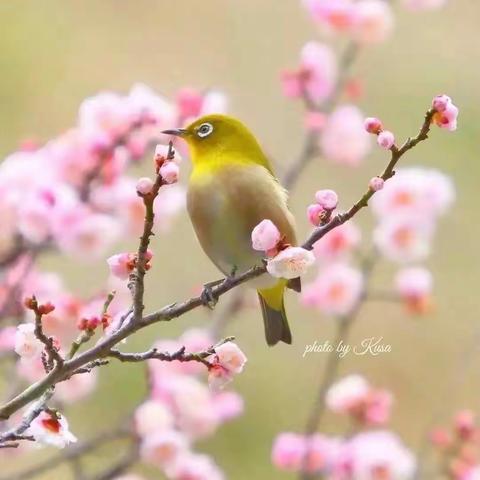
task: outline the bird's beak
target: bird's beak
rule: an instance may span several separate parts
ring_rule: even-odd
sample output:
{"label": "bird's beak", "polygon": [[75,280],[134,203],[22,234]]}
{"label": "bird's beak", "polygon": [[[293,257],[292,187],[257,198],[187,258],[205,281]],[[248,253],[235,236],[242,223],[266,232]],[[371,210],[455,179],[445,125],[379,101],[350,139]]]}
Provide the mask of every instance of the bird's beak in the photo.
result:
{"label": "bird's beak", "polygon": [[165,130],[161,132],[163,134],[177,136],[181,137],[185,135],[188,131],[185,129],[180,128],[176,129],[173,129]]}

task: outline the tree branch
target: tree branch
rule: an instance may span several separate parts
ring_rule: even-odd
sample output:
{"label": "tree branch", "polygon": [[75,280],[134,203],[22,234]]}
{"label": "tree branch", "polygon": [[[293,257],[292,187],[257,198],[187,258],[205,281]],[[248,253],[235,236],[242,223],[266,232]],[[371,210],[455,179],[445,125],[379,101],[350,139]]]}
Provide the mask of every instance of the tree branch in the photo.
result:
{"label": "tree branch", "polygon": [[[71,359],[66,361],[60,368],[51,370],[44,378],[29,387],[0,408],[0,418],[7,419],[15,412],[44,393],[53,385],[67,378],[78,369],[93,361],[107,357],[114,346],[135,332],[148,326],[161,321],[169,321],[203,305],[204,301],[200,295],[181,302],[168,305],[157,311],[144,316],[138,320],[127,322],[119,329],[103,339],[90,349]],[[369,189],[347,212],[335,215],[328,224],[316,228],[302,246],[309,251],[313,248],[314,243],[331,231],[349,220],[368,204],[369,199],[374,195],[374,191]],[[427,139],[432,118],[435,111],[431,108],[426,114],[420,131],[416,137],[408,139],[400,148],[393,146],[391,150],[391,158],[386,168],[380,176],[386,181],[394,175],[394,169],[401,157],[420,142]],[[265,273],[267,268],[263,265],[254,267],[238,276],[225,278],[216,286],[212,288],[212,293],[216,299],[236,287]],[[138,281],[143,282],[143,278]]]}

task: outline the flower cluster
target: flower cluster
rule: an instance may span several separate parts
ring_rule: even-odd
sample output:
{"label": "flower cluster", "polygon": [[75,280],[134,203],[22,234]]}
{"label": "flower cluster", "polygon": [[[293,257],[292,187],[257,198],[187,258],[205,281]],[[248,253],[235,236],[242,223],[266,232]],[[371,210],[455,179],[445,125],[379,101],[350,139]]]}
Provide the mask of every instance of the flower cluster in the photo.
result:
{"label": "flower cluster", "polygon": [[439,457],[442,459],[442,464],[445,465],[445,473],[450,480],[477,480],[480,476],[480,429],[477,423],[475,414],[469,410],[462,410],[455,414],[451,427],[447,428],[441,427],[435,428],[430,434],[430,440]]}
{"label": "flower cluster", "polygon": [[322,478],[334,480],[351,480],[355,479],[374,480],[385,478],[396,480],[405,480],[412,477],[415,471],[416,463],[414,456],[394,433],[387,431],[379,430],[359,433],[349,438],[328,437],[320,434],[309,436],[304,436],[293,433],[282,433],[275,440],[272,451],[272,462],[278,469],[293,472],[302,471],[312,475],[323,475]]}
{"label": "flower cluster", "polygon": [[293,279],[302,276],[315,261],[313,253],[303,248],[292,246],[287,243],[274,223],[270,219],[265,219],[254,228],[251,235],[253,249],[259,251],[264,252],[269,258],[267,264],[267,270],[270,275],[278,278]]}
{"label": "flower cluster", "polygon": [[[156,360],[149,360],[150,396],[136,409],[134,417],[135,430],[140,439],[140,455],[142,460],[161,469],[169,479],[178,480],[193,478],[200,480],[219,480],[224,478],[220,470],[208,456],[192,452],[192,448],[194,441],[212,435],[222,423],[234,418],[242,413],[243,405],[241,397],[234,392],[208,388],[199,377],[206,367],[200,362],[183,363],[176,361],[166,363]],[[234,343],[228,342],[214,348],[216,352],[206,359],[209,363],[209,381],[213,387],[221,386],[234,375],[241,372],[246,361],[246,357]],[[176,341],[161,341],[156,344],[158,351],[173,352],[177,351],[183,346],[189,351],[202,351],[211,347],[213,340],[204,330],[188,330]]]}

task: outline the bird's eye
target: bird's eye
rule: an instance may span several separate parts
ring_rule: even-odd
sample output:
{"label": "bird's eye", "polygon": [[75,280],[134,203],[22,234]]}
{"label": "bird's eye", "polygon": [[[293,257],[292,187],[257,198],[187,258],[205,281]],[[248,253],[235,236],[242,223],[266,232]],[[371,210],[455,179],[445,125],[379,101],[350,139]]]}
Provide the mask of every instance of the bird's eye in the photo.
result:
{"label": "bird's eye", "polygon": [[197,135],[201,138],[207,137],[209,135],[213,132],[213,126],[209,123],[204,123],[199,126],[197,131]]}

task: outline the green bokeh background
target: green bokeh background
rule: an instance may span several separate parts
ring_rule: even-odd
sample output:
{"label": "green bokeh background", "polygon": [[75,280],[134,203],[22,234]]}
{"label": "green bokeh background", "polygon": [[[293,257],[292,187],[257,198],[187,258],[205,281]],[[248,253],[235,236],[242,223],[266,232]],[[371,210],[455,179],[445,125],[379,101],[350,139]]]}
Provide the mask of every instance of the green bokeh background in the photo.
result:
{"label": "green bokeh background", "polygon": [[[127,91],[134,82],[141,81],[168,96],[182,86],[219,87],[229,95],[232,113],[250,125],[280,169],[295,157],[303,139],[301,106],[282,97],[278,80],[281,69],[295,66],[304,41],[321,38],[297,0],[96,0],[15,0],[0,4],[0,155],[13,151],[22,139],[33,136],[44,141],[74,124],[81,99],[102,90]],[[480,398],[479,354],[467,365],[458,359],[471,346],[479,327],[478,194],[479,163],[478,158],[479,51],[477,42],[480,5],[473,0],[453,0],[441,11],[412,14],[397,6],[396,34],[387,42],[362,52],[354,71],[365,80],[366,91],[360,105],[366,114],[380,116],[399,138],[415,133],[433,94],[447,92],[461,109],[460,129],[453,135],[435,128],[431,140],[415,149],[402,164],[438,167],[454,178],[459,196],[453,212],[441,220],[433,254],[428,262],[436,278],[436,310],[426,318],[411,318],[397,305],[367,303],[353,329],[352,344],[370,336],[382,336],[394,351],[384,356],[346,357],[340,371],[363,373],[376,384],[392,390],[396,398],[393,426],[411,447],[417,448],[433,410],[441,406],[446,414],[465,405],[477,409]],[[326,355],[302,356],[305,345],[316,340],[333,339],[334,321],[298,307],[293,294],[287,299],[295,340],[294,345],[266,349],[258,310],[247,310],[225,333],[234,335],[249,357],[248,367],[233,385],[245,397],[245,416],[222,427],[214,438],[198,445],[198,449],[211,453],[232,480],[290,478],[275,471],[269,461],[271,439],[282,430],[301,430],[321,376]],[[154,245],[158,261],[148,277],[148,305],[149,310],[190,295],[195,287],[219,276],[200,250],[185,214],[181,215],[170,235],[156,237]],[[94,398],[73,407],[69,414],[74,432],[82,439],[122,421],[145,392],[142,366],[111,366],[102,369],[100,387]],[[306,170],[290,196],[302,239],[309,230],[303,211],[317,188],[335,188],[346,207],[364,190],[366,181],[381,169],[387,156],[376,148],[359,170],[333,166],[318,158]],[[63,271],[71,288],[88,295],[108,273],[104,262],[86,264],[51,256],[43,259],[45,267]],[[204,326],[212,319],[207,312],[199,309],[167,325],[157,325],[128,342],[131,349],[145,347],[155,338],[174,336],[191,325]],[[119,448],[106,448],[90,459],[88,467],[94,470],[118,457]],[[13,452],[1,464],[11,471],[53,451],[17,458]],[[381,265],[375,277],[375,286],[389,288],[394,270],[391,265]],[[324,431],[341,433],[343,423],[329,415]],[[371,214],[363,211],[360,220],[368,246]],[[70,479],[67,468],[37,477],[47,479]],[[162,478],[158,472],[149,470],[150,478]],[[187,177],[188,165],[184,164],[183,179]]]}

